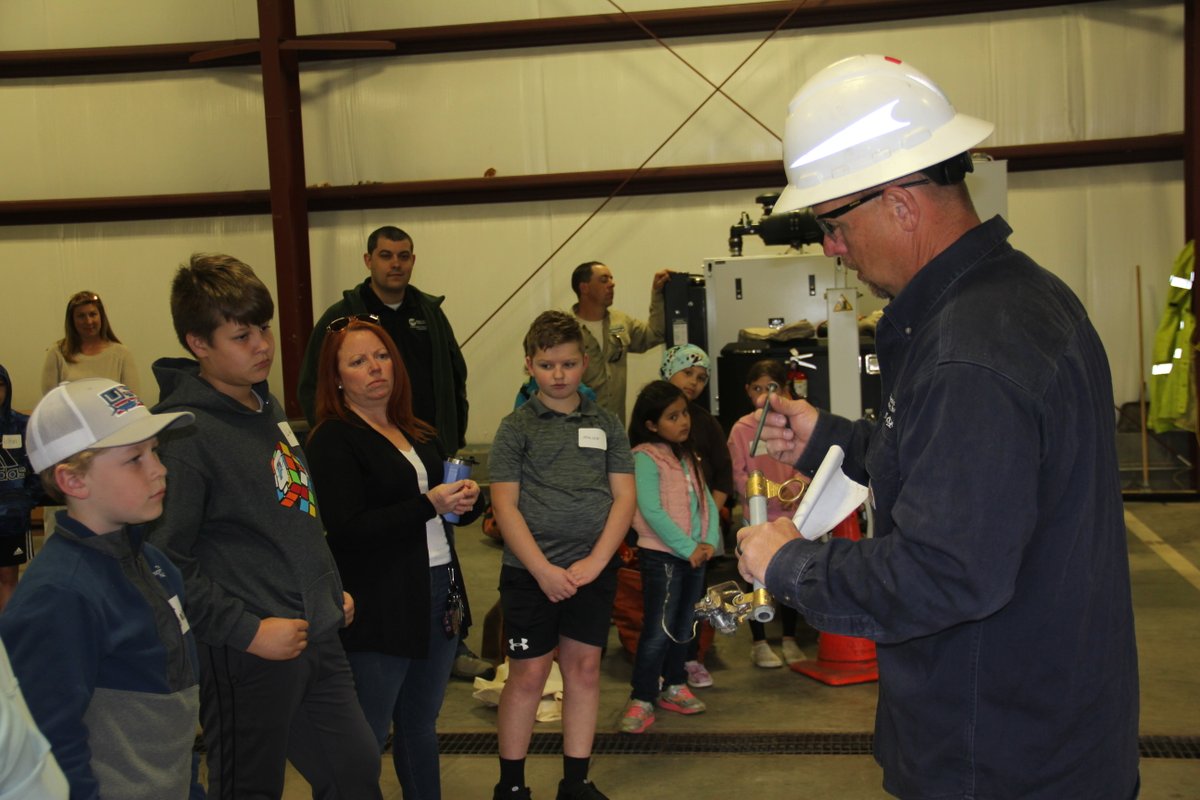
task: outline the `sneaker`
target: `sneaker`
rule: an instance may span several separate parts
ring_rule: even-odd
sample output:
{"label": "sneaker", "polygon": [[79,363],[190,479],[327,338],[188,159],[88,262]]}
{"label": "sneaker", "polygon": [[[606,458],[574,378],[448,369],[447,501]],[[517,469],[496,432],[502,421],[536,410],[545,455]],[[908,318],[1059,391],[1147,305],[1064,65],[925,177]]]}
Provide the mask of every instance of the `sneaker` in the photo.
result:
{"label": "sneaker", "polygon": [[498,784],[494,787],[493,796],[493,800],[531,800],[531,791],[529,787],[518,787],[506,788]]}
{"label": "sneaker", "polygon": [[609,800],[606,795],[600,792],[588,778],[581,783],[567,784],[565,780],[560,781],[557,794],[555,800]]}
{"label": "sneaker", "polygon": [[685,662],[685,667],[687,674],[687,683],[690,687],[697,688],[707,688],[713,686],[713,680],[711,675],[700,661],[693,661]]}
{"label": "sneaker", "polygon": [[668,687],[661,693],[658,699],[658,706],[664,709],[686,715],[698,714],[706,710],[706,705],[694,695],[687,686],[682,684]]}
{"label": "sneaker", "polygon": [[789,665],[806,660],[806,655],[793,639],[784,638],[781,647],[784,661]]}
{"label": "sneaker", "polygon": [[477,677],[481,677],[487,680],[495,680],[495,667],[489,662],[480,658],[469,651],[467,651],[455,657],[452,668],[452,675],[457,678],[468,680],[472,680]]}
{"label": "sneaker", "polygon": [[751,657],[755,665],[761,668],[778,668],[782,667],[784,663],[774,651],[770,647],[766,640],[753,642]]}
{"label": "sneaker", "polygon": [[638,734],[642,733],[656,721],[652,704],[631,698],[620,722],[620,729],[621,733]]}

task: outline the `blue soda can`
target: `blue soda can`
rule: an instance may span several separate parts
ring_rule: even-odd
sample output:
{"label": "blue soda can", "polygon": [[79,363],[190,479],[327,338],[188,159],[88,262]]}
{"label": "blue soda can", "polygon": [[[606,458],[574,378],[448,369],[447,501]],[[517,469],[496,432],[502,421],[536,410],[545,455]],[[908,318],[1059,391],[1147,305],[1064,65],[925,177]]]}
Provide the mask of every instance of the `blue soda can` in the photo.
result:
{"label": "blue soda can", "polygon": [[[443,483],[450,483],[470,477],[473,460],[457,458],[447,458],[444,463],[444,470]],[[444,520],[451,523],[457,523],[461,517],[456,513],[449,512],[442,515]]]}

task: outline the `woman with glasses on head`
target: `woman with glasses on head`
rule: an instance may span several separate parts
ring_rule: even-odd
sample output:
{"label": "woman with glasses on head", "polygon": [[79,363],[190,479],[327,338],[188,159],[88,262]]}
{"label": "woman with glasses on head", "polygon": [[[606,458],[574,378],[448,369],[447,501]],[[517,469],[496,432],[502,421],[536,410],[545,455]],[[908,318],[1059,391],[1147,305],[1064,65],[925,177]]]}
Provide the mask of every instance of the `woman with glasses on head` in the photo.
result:
{"label": "woman with glasses on head", "polygon": [[372,315],[336,318],[328,325],[319,358],[316,393],[316,425],[305,446],[329,543],[346,589],[357,601],[354,623],[342,631],[359,701],[382,749],[392,724],[394,765],[405,797],[440,798],[440,781],[436,721],[451,672],[460,630],[470,622],[452,531],[442,514],[459,514],[459,525],[471,523],[483,509],[478,485],[469,479],[442,483],[444,457],[432,426],[413,415],[409,379],[395,344]]}
{"label": "woman with glasses on head", "polygon": [[65,336],[47,351],[42,374],[41,388],[44,395],[61,382],[91,377],[108,378],[126,385],[137,395],[140,391],[137,369],[131,352],[122,344],[113,331],[101,300],[94,292],[81,291],[69,298],[65,316]]}

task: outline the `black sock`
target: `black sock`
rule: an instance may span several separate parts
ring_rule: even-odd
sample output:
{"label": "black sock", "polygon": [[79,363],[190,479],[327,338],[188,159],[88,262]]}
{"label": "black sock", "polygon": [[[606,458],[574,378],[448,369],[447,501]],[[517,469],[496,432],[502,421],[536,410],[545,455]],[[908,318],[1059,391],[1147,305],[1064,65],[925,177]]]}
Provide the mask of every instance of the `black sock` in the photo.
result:
{"label": "black sock", "polygon": [[564,782],[568,784],[581,783],[587,779],[590,760],[590,757],[578,758],[563,755]]}
{"label": "black sock", "polygon": [[523,788],[525,784],[525,758],[512,760],[500,758],[500,786],[506,789],[517,788]]}

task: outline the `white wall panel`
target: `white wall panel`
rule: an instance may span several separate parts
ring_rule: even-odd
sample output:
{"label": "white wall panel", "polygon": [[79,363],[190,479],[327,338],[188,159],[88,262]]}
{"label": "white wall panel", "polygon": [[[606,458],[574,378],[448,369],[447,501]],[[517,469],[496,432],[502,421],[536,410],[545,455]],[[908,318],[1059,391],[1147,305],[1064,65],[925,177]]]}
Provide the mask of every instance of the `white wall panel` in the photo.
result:
{"label": "white wall panel", "polygon": [[617,5],[601,0],[462,0],[442,3],[388,0],[296,0],[297,31],[306,34],[464,24],[496,21],[604,14],[619,15],[619,8],[629,12],[737,4],[738,0],[619,0]]}
{"label": "white wall panel", "polygon": [[1009,176],[1009,218],[1014,230],[1013,243],[1064,279],[1081,298],[1104,342],[1113,374],[1115,399],[1119,403],[1137,400],[1139,388],[1136,265],[1142,266],[1142,302],[1144,349],[1148,369],[1150,349],[1166,295],[1166,280],[1184,240],[1182,164],[1170,163],[1014,174]]}
{"label": "white wall panel", "polygon": [[[643,162],[712,90],[707,84],[656,43],[636,43],[325,63],[305,66],[302,82],[308,182],[335,184],[480,176],[491,167],[500,175],[632,167]],[[776,133],[782,131],[787,101],[805,76],[847,53],[875,51],[907,57],[940,82],[960,109],[997,122],[997,131],[988,143],[1007,144],[1144,135],[1182,130],[1182,6],[1178,4],[1114,2],[1026,12],[782,34],[763,48],[727,85],[726,91]],[[7,119],[21,120],[0,143],[0,173],[5,174],[4,200],[266,188],[265,138],[259,76],[254,68],[228,68],[199,72],[0,82],[0,108]],[[652,160],[651,166],[773,159],[781,152],[774,136],[717,96]],[[723,81],[763,38],[757,35],[672,42],[673,47],[714,82]]]}
{"label": "white wall panel", "polygon": [[2,200],[116,196],[263,189],[268,185],[261,78],[256,68],[228,68],[206,71],[0,81],[0,114],[11,123],[0,140],[0,196]]}
{"label": "white wall panel", "polygon": [[[309,181],[344,183],[480,176],[490,167],[500,175],[624,168],[640,165],[704,100],[713,88],[656,42],[632,42],[526,51],[501,51],[315,65],[305,70],[305,124]],[[805,77],[838,58],[859,52],[881,52],[908,59],[939,82],[961,111],[995,121],[998,129],[987,143],[1008,145],[1157,134],[1183,130],[1181,4],[1117,2],[894,24],[784,32],[766,45],[728,83],[724,90],[770,129],[765,130],[722,97],[713,98],[651,162],[652,166],[778,159],[781,147],[771,132],[782,133],[788,101]],[[714,83],[720,85],[764,37],[757,35],[671,42],[672,47]]]}
{"label": "white wall panel", "polygon": [[521,58],[514,52],[502,57],[451,56],[353,62],[334,68],[307,69],[302,72],[303,111],[307,182],[343,185],[366,181],[382,182],[457,177],[480,177],[492,166],[503,176],[545,171],[545,160],[538,133],[546,113],[540,90],[536,89],[540,68],[534,60]]}
{"label": "white wall panel", "polygon": [[[246,0],[110,0],[103,2],[81,2],[77,0],[0,0],[0,50],[56,49],[254,38],[258,35],[257,4]],[[295,0],[297,32],[302,35],[365,30],[392,29],[581,15],[620,14],[614,6],[604,0],[462,0],[440,3],[411,0]],[[736,4],[737,0],[621,0],[618,6],[630,12]]]}
{"label": "white wall panel", "polygon": [[107,0],[100,2],[73,0],[0,0],[0,50],[64,49],[254,38],[258,35],[256,3],[237,0]]}

